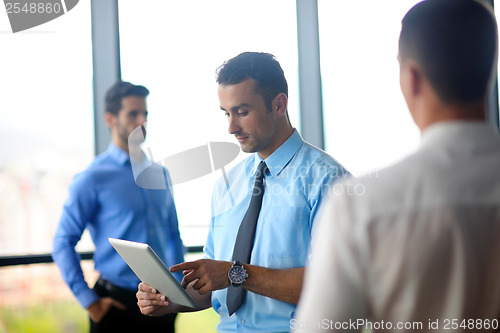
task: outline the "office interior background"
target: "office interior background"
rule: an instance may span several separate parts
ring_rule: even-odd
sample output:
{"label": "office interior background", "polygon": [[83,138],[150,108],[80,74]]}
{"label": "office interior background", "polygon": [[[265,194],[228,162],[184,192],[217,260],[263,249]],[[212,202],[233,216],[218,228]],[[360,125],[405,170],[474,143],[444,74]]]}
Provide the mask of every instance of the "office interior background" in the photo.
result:
{"label": "office interior background", "polygon": [[[72,176],[86,168],[96,154],[104,150],[109,142],[109,134],[103,122],[103,102],[105,91],[118,79],[146,86],[151,93],[148,99],[148,136],[144,146],[149,148],[156,160],[214,141],[238,142],[227,132],[227,121],[218,104],[215,70],[226,60],[244,51],[262,51],[274,54],[283,67],[289,86],[289,115],[292,123],[306,140],[326,150],[356,176],[376,177],[378,170],[414,152],[419,143],[419,133],[410,116],[399,87],[399,66],[396,58],[401,18],[418,0],[349,1],[327,0],[187,0],[180,1],[128,0],[81,0],[75,8],[53,21],[20,33],[11,33],[7,15],[0,12],[0,110],[2,117],[0,127],[0,332],[87,332],[87,317],[72,296],[49,257],[53,237]],[[183,243],[197,252],[204,243],[210,218],[211,187],[222,172],[217,172],[173,187]],[[180,332],[198,331],[192,326],[197,321],[213,331],[218,320],[215,313],[206,313],[195,319],[198,314],[182,315],[179,319]],[[498,84],[489,99],[491,121],[498,125]],[[93,246],[87,233],[76,248],[85,253],[92,253]],[[84,271],[90,282],[97,278],[91,260],[83,260]],[[226,169],[230,168],[249,155],[241,153]],[[200,258],[201,253],[192,251],[186,259]]]}

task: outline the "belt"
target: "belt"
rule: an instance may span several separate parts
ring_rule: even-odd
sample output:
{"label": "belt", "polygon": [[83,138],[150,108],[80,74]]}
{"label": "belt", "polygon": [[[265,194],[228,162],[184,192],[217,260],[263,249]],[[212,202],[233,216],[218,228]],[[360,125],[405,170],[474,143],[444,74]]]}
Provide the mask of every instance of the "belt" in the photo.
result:
{"label": "belt", "polygon": [[112,283],[111,282],[100,277],[97,281],[96,285],[104,289],[111,294],[116,295],[121,295],[129,297],[133,297],[135,298],[136,291],[131,290],[121,287],[118,286]]}

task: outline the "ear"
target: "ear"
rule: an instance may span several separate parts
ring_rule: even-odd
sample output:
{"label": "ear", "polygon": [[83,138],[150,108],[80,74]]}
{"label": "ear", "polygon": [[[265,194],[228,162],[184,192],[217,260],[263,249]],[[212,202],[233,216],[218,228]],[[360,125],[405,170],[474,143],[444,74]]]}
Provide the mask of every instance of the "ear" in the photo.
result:
{"label": "ear", "polygon": [[276,111],[278,116],[282,116],[286,114],[287,108],[287,96],[283,93],[279,93],[275,98],[272,104],[273,111]]}
{"label": "ear", "polygon": [[116,116],[113,114],[109,112],[105,112],[105,122],[106,124],[110,129],[113,128],[116,122]]}
{"label": "ear", "polygon": [[407,73],[408,87],[409,91],[414,97],[419,95],[422,91],[423,86],[423,74],[420,68],[416,63],[410,62],[407,67]]}

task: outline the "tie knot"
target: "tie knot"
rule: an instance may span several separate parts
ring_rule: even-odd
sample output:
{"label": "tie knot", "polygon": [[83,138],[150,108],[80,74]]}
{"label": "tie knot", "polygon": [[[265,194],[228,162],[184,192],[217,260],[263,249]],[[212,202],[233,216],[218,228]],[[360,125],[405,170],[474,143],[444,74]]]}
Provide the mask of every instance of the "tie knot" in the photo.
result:
{"label": "tie knot", "polygon": [[256,175],[258,176],[256,177],[262,177],[265,173],[268,168],[267,167],[266,163],[263,161],[261,161],[258,166]]}

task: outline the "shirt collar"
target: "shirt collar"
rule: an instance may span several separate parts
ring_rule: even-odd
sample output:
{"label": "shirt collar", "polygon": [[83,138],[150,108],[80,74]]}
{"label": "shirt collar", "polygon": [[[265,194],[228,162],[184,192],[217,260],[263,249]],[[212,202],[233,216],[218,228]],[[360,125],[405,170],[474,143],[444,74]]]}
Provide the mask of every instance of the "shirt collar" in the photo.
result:
{"label": "shirt collar", "polygon": [[131,160],[128,153],[115,145],[115,144],[111,142],[106,150],[107,154],[119,164],[124,165]]}
{"label": "shirt collar", "polygon": [[277,149],[266,159],[262,159],[258,153],[254,154],[255,158],[252,173],[254,175],[260,162],[264,160],[272,176],[277,176],[281,172],[304,143],[304,141],[299,133],[295,129],[291,136]]}
{"label": "shirt collar", "polygon": [[432,124],[423,131],[421,139],[421,147],[446,146],[450,145],[455,146],[460,146],[465,147],[474,146],[480,143],[491,143],[499,140],[498,129],[494,127],[494,125],[488,121],[448,121]]}

